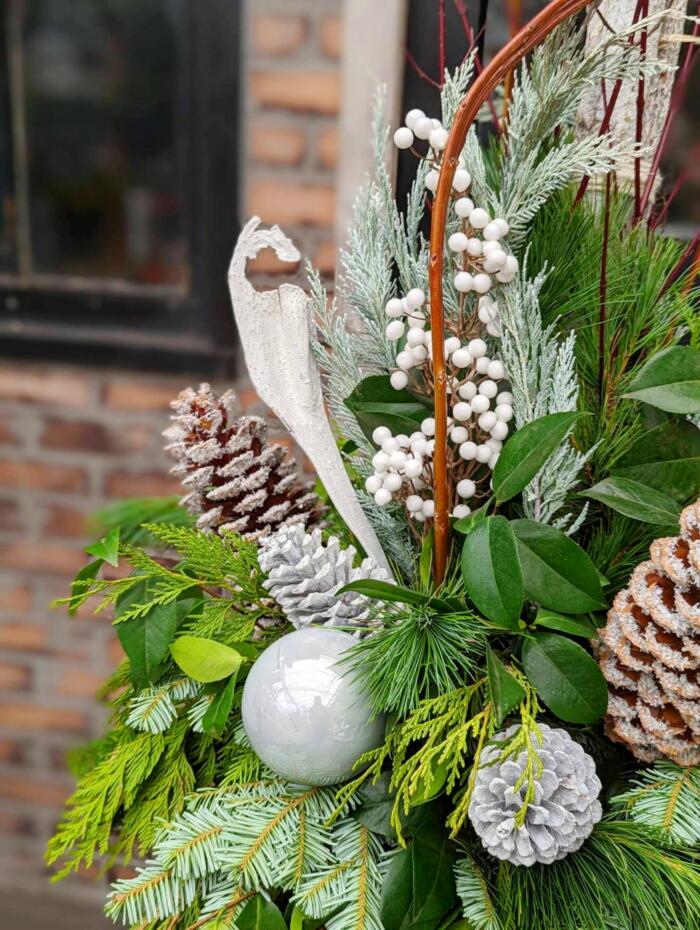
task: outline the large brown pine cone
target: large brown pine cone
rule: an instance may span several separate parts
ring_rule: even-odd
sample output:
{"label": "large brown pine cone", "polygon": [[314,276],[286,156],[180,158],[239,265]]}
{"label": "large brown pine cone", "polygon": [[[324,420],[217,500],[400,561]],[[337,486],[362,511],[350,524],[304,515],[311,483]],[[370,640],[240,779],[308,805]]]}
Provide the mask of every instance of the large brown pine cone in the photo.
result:
{"label": "large brown pine cone", "polygon": [[626,744],[638,759],[649,762],[664,756],[681,765],[700,765],[700,504],[699,500],[681,513],[681,534],[677,537],[657,539],[650,548],[651,559],[639,565],[630,578],[629,586],[617,595],[601,637],[599,660],[604,675],[611,687],[606,725],[610,737]]}
{"label": "large brown pine cone", "polygon": [[208,384],[201,384],[197,392],[188,387],[170,404],[175,412],[172,425],[163,433],[168,441],[166,448],[178,461],[171,472],[180,477],[187,492],[181,503],[198,516],[197,524],[201,529],[234,531],[247,539],[258,539],[284,525],[312,523],[318,514],[318,498],[309,487],[301,482],[282,445],[267,443],[267,424],[262,418],[254,416],[235,417],[232,411],[235,394],[230,391],[217,398]]}

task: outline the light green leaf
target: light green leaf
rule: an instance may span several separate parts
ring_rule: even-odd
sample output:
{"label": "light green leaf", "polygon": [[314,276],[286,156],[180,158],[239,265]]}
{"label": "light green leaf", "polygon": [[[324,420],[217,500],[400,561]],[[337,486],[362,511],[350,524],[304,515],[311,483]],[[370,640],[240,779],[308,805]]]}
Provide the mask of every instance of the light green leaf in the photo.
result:
{"label": "light green leaf", "polygon": [[508,672],[502,661],[491,649],[487,647],[487,667],[489,686],[491,698],[495,711],[495,726],[500,727],[503,721],[510,712],[521,703],[525,696],[525,691],[517,681]]}
{"label": "light green leaf", "polygon": [[606,682],[596,661],[578,644],[571,640],[553,633],[538,633],[524,641],[522,656],[523,666],[528,678],[551,711],[563,721],[576,724],[587,724],[595,722],[605,714],[607,707],[608,691]]}
{"label": "light green leaf", "polygon": [[667,495],[632,479],[612,475],[585,492],[582,496],[589,497],[602,503],[619,513],[636,520],[657,525],[673,527],[677,526],[681,507],[679,503]]}
{"label": "light green leaf", "polygon": [[623,396],[645,402],[668,412],[682,414],[693,414],[700,411],[700,351],[689,346],[677,346],[663,350],[652,357],[638,373],[629,385],[627,392]]}
{"label": "light green leaf", "polygon": [[108,563],[114,567],[118,567],[118,558],[120,535],[120,529],[118,526],[113,528],[104,536],[96,542],[86,547],[85,551],[89,554]]}
{"label": "light green leaf", "polygon": [[467,593],[479,611],[490,620],[509,629],[517,630],[523,603],[523,581],[515,536],[509,522],[503,516],[493,516],[482,520],[465,538],[462,551],[462,573]]}
{"label": "light green leaf", "polygon": [[198,682],[214,682],[230,676],[237,672],[244,660],[240,653],[230,647],[212,640],[189,635],[185,635],[175,639],[170,648],[171,655],[176,663],[187,676]]}
{"label": "light green leaf", "polygon": [[584,616],[573,617],[560,614],[544,608],[539,608],[533,624],[538,627],[543,627],[587,639],[594,639],[597,635],[597,630],[589,620]]}
{"label": "light green leaf", "polygon": [[570,431],[578,415],[576,412],[562,412],[548,415],[527,424],[516,432],[505,444],[493,472],[493,487],[496,498],[499,502],[507,501],[522,491],[536,475],[555,450],[560,446]]}
{"label": "light green leaf", "polygon": [[526,599],[561,613],[585,613],[606,607],[598,574],[594,565],[587,554],[562,532],[552,527],[529,520],[515,520],[510,523],[517,539]]}

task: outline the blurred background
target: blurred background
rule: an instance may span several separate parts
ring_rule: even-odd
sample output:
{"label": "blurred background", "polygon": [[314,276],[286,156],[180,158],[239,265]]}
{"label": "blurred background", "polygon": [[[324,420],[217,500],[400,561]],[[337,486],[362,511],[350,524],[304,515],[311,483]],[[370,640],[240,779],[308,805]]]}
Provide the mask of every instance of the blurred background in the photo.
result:
{"label": "blurred background", "polygon": [[[486,58],[543,2],[405,0],[2,0],[0,4],[0,376],[0,923],[3,928],[70,930],[106,927],[101,911],[107,878],[94,873],[50,887],[42,850],[73,783],[65,762],[66,750],[99,734],[105,715],[94,694],[122,655],[107,619],[49,610],[50,600],[66,593],[71,576],[84,564],[88,513],[116,498],[177,493],[160,440],[170,400],[186,385],[202,380],[237,388],[242,410],[266,413],[249,386],[238,353],[226,287],[226,268],[242,220],[253,214],[282,226],[330,282],[355,190],[367,170],[371,97],[377,80],[386,82],[393,113],[417,105],[437,115],[440,18],[445,13],[445,61],[456,65],[470,46],[465,13]],[[690,240],[700,217],[700,69],[696,68],[664,155],[666,189],[677,191],[668,213],[671,233]],[[300,269],[263,252],[250,269],[260,288],[298,278]],[[410,181],[410,168],[402,160],[398,174],[399,195]]]}

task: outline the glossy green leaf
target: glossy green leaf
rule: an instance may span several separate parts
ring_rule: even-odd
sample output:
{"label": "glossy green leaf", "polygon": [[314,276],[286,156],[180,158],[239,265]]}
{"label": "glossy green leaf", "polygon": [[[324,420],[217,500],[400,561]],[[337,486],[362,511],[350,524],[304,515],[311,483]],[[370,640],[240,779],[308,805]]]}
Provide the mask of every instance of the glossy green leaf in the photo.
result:
{"label": "glossy green leaf", "polygon": [[672,413],[689,414],[700,412],[700,351],[689,346],[677,346],[663,350],[652,357],[642,368],[631,382],[624,396],[638,400]]}
{"label": "glossy green leaf", "polygon": [[503,516],[492,516],[481,521],[465,538],[462,550],[462,573],[467,593],[477,608],[486,618],[508,629],[517,629],[523,605],[524,591],[516,541],[510,524]]}
{"label": "glossy green leaf", "polygon": [[275,904],[259,894],[248,902],[241,913],[236,919],[237,930],[287,930],[287,925],[281,912]]}
{"label": "glossy green leaf", "polygon": [[487,668],[490,693],[495,712],[495,726],[500,727],[507,715],[518,706],[525,697],[525,691],[507,670],[500,658],[489,648],[487,648]]}
{"label": "glossy green leaf", "polygon": [[386,876],[382,893],[382,920],[385,930],[435,930],[457,904],[453,867],[456,856],[456,848],[441,825],[427,824],[420,828],[410,846],[393,857]]}
{"label": "glossy green leaf", "polygon": [[593,624],[584,616],[569,616],[560,614],[545,608],[539,608],[534,621],[535,626],[566,633],[587,639],[594,639],[597,635],[597,631]]}
{"label": "glossy green leaf", "polygon": [[420,606],[432,606],[437,610],[450,611],[451,607],[448,603],[432,595],[425,594],[421,592],[387,582],[370,579],[361,579],[343,586],[336,592],[336,596],[349,592],[356,592],[370,598],[390,603],[405,603]]}
{"label": "glossy green leaf", "polygon": [[677,501],[663,493],[631,479],[618,476],[611,476],[586,491],[583,495],[606,505],[615,511],[635,520],[664,526],[675,527],[678,523],[681,506]]}
{"label": "glossy green leaf", "polygon": [[230,716],[233,705],[237,679],[237,672],[234,672],[226,683],[222,682],[223,687],[218,687],[214,697],[202,720],[202,727],[205,733],[218,738],[222,735]]}
{"label": "glossy green leaf", "polygon": [[431,766],[429,777],[420,779],[415,793],[412,797],[410,802],[412,807],[416,807],[428,803],[441,793],[447,780],[448,772],[447,763],[440,763],[436,762]]}
{"label": "glossy green leaf", "polygon": [[453,528],[455,531],[463,535],[467,535],[487,517],[491,502],[491,498],[488,501],[468,516],[455,521]]}
{"label": "glossy green leaf", "polygon": [[434,541],[434,528],[431,527],[423,542],[419,559],[419,576],[421,584],[424,588],[428,587],[430,583],[432,572]]}
{"label": "glossy green leaf", "polygon": [[100,559],[115,567],[118,567],[118,558],[120,538],[120,529],[117,525],[98,541],[86,547],[85,551],[96,558]]}
{"label": "glossy green leaf", "polygon": [[607,684],[597,663],[578,643],[553,633],[537,633],[524,641],[522,655],[523,668],[529,679],[548,708],[563,721],[576,724],[590,724],[600,719],[606,713],[608,694]]}
{"label": "glossy green leaf", "polygon": [[496,498],[499,502],[507,501],[522,491],[536,475],[552,454],[562,443],[570,431],[578,415],[576,412],[563,412],[549,415],[528,423],[520,429],[505,443],[493,472],[493,487]]}
{"label": "glossy green leaf", "polygon": [[693,424],[684,420],[669,420],[643,434],[612,470],[614,475],[634,480],[653,488],[681,502],[697,499],[700,495],[700,430]]}
{"label": "glossy green leaf", "polygon": [[170,645],[181,623],[200,602],[197,598],[187,598],[165,605],[155,606],[145,614],[119,622],[119,616],[135,605],[148,602],[147,582],[143,581],[133,587],[117,600],[115,615],[115,628],[121,644],[130,662],[130,673],[132,684],[139,690],[158,680],[163,671],[165,661],[168,656]]}
{"label": "glossy green leaf", "polygon": [[371,439],[375,427],[386,426],[395,435],[402,433],[409,434],[416,431],[421,421],[431,414],[425,403],[405,389],[398,391],[391,386],[389,376],[379,375],[365,378],[345,400],[345,405],[352,411],[363,431]]}
{"label": "glossy green leaf", "polygon": [[172,643],[170,650],[172,657],[181,670],[189,677],[198,682],[214,682],[230,676],[237,672],[244,660],[243,656],[239,652],[232,648],[216,641],[190,635],[185,635],[178,638]]}
{"label": "glossy green leaf", "polygon": [[[372,832],[382,836],[396,844],[396,833],[390,821],[394,804],[394,796],[389,790],[390,774],[384,771],[376,782],[365,783],[357,794],[358,806],[352,811],[351,816]],[[440,800],[425,798],[425,802],[412,806],[407,814],[401,814],[401,829],[403,837],[410,837],[426,823],[440,824],[444,822],[445,814]]]}
{"label": "glossy green leaf", "polygon": [[517,539],[526,599],[558,612],[577,614],[598,610],[606,607],[598,574],[594,565],[587,554],[561,531],[541,523],[524,519],[512,521],[511,525]]}
{"label": "glossy green leaf", "polygon": [[[71,597],[74,598],[85,593],[86,585],[82,582],[87,582],[92,580],[96,577],[104,563],[102,559],[97,559],[84,566],[78,571],[73,580],[71,587]],[[72,616],[77,612],[78,605],[68,607],[68,614]]]}

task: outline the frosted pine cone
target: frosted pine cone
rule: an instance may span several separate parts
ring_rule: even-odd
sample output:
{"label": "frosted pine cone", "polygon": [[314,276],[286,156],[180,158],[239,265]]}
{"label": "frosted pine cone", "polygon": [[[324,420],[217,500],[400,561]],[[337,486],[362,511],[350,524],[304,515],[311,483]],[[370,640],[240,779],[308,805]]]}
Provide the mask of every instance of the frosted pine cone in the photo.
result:
{"label": "frosted pine cone", "polygon": [[491,855],[518,865],[549,864],[580,848],[602,816],[602,807],[597,799],[602,787],[592,757],[564,731],[540,724],[543,744],[534,747],[544,767],[535,784],[535,800],[528,807],[523,826],[516,827],[516,817],[522,805],[527,786],[526,782],[519,788],[515,787],[527,765],[527,753],[523,751],[518,757],[498,763],[501,750],[499,744],[517,732],[517,725],[495,736],[495,745],[487,747],[482,756],[482,764],[477,773],[474,793],[469,810],[469,817],[484,846]]}
{"label": "frosted pine cone", "polygon": [[639,565],[630,578],[629,586],[618,594],[609,613],[606,627],[600,631],[599,663],[610,688],[606,727],[610,737],[625,744],[638,759],[648,762],[664,756],[681,765],[700,765],[700,506],[699,502],[682,511],[680,536],[655,540],[650,549],[651,559]]}
{"label": "frosted pine cone", "polygon": [[261,568],[269,574],[264,586],[283,609],[291,623],[298,629],[315,622],[330,626],[362,626],[368,618],[370,601],[365,597],[354,592],[337,597],[335,591],[352,581],[369,578],[387,580],[388,574],[371,559],[365,559],[359,567],[352,568],[356,550],[352,546],[341,550],[338,538],[332,537],[324,545],[320,529],[307,533],[303,526],[290,526],[281,529],[261,542],[258,557]]}
{"label": "frosted pine cone", "polygon": [[268,535],[280,526],[297,523],[305,524],[316,517],[317,496],[301,483],[282,445],[267,443],[267,425],[262,418],[251,416],[234,417],[232,410],[234,392],[227,392],[218,399],[207,384],[201,384],[197,392],[190,388],[182,392],[171,405],[175,412],[173,425],[163,433],[169,442],[166,448],[178,461],[171,472],[181,478],[188,492],[180,503],[197,516],[197,526],[206,530],[230,530],[252,540]]}

